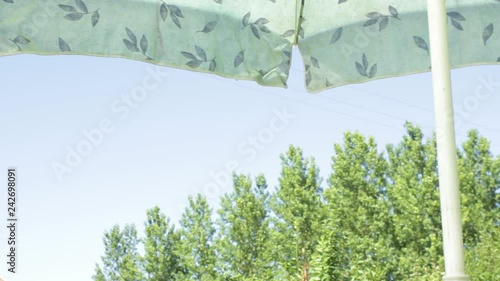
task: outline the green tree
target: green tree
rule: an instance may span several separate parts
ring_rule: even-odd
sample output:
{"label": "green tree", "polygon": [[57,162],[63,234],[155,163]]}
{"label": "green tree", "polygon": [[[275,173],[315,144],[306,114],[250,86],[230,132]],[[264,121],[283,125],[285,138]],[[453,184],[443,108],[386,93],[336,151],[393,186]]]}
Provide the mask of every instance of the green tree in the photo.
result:
{"label": "green tree", "polygon": [[473,280],[482,281],[500,280],[500,226],[496,225],[491,227],[488,231],[481,233],[481,238],[475,246],[466,248],[465,255],[465,260],[466,272],[471,276]]}
{"label": "green tree", "polygon": [[462,209],[462,219],[464,235],[465,249],[466,272],[472,276],[474,280],[500,280],[500,226],[500,157],[493,157],[490,148],[490,142],[485,138],[480,136],[476,129],[468,132],[468,140],[464,143],[458,159]]}
{"label": "green tree", "polygon": [[[300,148],[292,146],[281,157],[281,173],[278,186],[273,194],[269,194],[264,176],[258,175],[253,183],[250,176],[233,174],[234,190],[221,198],[216,227],[212,220],[212,210],[204,196],[189,197],[189,203],[181,217],[178,230],[157,206],[147,211],[144,240],[139,239],[134,225],[116,226],[104,234],[105,251],[100,264],[96,264],[93,280],[98,281],[192,281],[245,281],[278,280],[327,281],[376,280],[437,281],[442,279],[443,266],[442,239],[436,145],[435,136],[425,139],[420,128],[407,122],[405,134],[400,142],[386,147],[387,156],[380,152],[374,139],[364,137],[358,133],[346,133],[342,144],[335,144],[328,187],[323,193],[318,169],[313,158],[305,159]],[[458,156],[467,273],[475,280],[500,280],[500,157],[494,157],[490,150],[489,142],[475,131],[471,131]],[[144,246],[144,258],[137,253],[139,245]]]}
{"label": "green tree", "polygon": [[313,158],[305,160],[301,148],[291,146],[285,155],[281,155],[281,162],[282,168],[278,187],[272,198],[271,207],[275,215],[273,226],[272,240],[275,246],[273,252],[278,265],[276,279],[287,280],[296,279],[309,280],[309,262],[321,234],[321,224],[323,216],[323,207],[321,183],[319,176],[319,171]]}
{"label": "green tree", "polygon": [[175,280],[175,277],[185,272],[180,263],[179,249],[180,236],[173,226],[163,213],[160,210],[157,206],[147,211],[147,220],[145,224],[145,232],[146,236],[144,240],[145,253],[144,258],[144,271],[148,281],[164,281]]}
{"label": "green tree", "polygon": [[315,252],[311,259],[311,268],[310,273],[312,281],[336,281],[351,280],[345,275],[347,275],[345,271],[349,268],[349,261],[347,257],[348,253],[348,249],[346,236],[338,229],[333,228],[333,220],[329,219],[326,219],[322,237],[321,237]]}
{"label": "green tree", "polygon": [[395,280],[440,280],[444,269],[442,253],[442,240],[439,193],[439,184],[437,170],[437,157],[435,137],[425,140],[420,128],[407,122],[406,127],[407,132],[399,144],[387,146],[389,164],[388,175],[390,179],[387,192],[388,198],[391,204],[392,216],[393,241],[397,254],[396,268],[393,273]]}
{"label": "green tree", "polygon": [[121,231],[119,226],[114,226],[109,232],[105,233],[103,241],[104,242],[105,250],[104,256],[101,257],[103,268],[96,264],[96,272],[93,278],[96,281],[131,281],[144,280],[141,266],[142,262],[141,257],[137,251],[137,247],[140,241],[137,237],[137,232],[134,225],[126,225]]}
{"label": "green tree", "polygon": [[185,273],[176,280],[194,280],[201,281],[216,280],[215,261],[215,254],[213,242],[215,231],[212,220],[212,210],[209,206],[205,197],[199,194],[195,197],[189,197],[189,204],[182,215],[180,222],[180,247],[179,252],[182,266],[186,269]]}
{"label": "green tree", "polygon": [[267,184],[263,175],[256,176],[256,184],[252,186],[252,179],[248,176],[234,174],[233,177],[234,187],[233,192],[222,197],[220,204],[218,225],[219,227],[217,243],[217,248],[220,256],[219,269],[224,277],[229,280],[270,280],[272,273],[270,266],[270,258],[269,253],[270,249],[269,236],[269,212],[267,206],[269,195],[267,191]]}
{"label": "green tree", "polygon": [[459,151],[459,174],[461,195],[462,211],[462,217],[464,236],[464,240],[467,247],[473,247],[480,239],[480,235],[489,229],[493,230],[493,225],[499,223],[500,214],[499,197],[498,193],[500,186],[500,158],[494,158],[490,150],[490,143],[486,138],[480,137],[477,131],[473,130],[468,133],[468,139],[463,145],[463,151]]}
{"label": "green tree", "polygon": [[390,225],[389,216],[390,212],[386,196],[386,181],[385,172],[387,168],[387,163],[382,154],[377,151],[377,146],[373,138],[365,139],[361,134],[348,132],[344,136],[344,145],[335,145],[335,154],[332,158],[332,173],[329,179],[329,187],[325,192],[328,216],[324,224],[324,231],[318,251],[313,260],[312,269],[313,280],[388,280],[392,267],[391,241],[388,232]]}

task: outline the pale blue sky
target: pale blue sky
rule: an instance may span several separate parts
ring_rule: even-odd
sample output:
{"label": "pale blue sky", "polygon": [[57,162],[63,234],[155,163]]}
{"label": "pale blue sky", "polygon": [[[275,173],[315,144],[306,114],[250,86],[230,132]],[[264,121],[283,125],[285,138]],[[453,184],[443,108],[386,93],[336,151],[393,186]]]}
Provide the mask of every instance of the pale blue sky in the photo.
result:
{"label": "pale blue sky", "polygon": [[[403,126],[405,119],[420,125],[429,137],[434,127],[431,77],[429,73],[381,80],[334,89],[313,95],[304,91],[301,60],[295,51],[288,89],[264,88],[252,82],[232,80],[209,75],[154,66],[130,60],[74,56],[44,56],[22,55],[0,58],[0,180],[3,186],[0,217],[6,217],[6,168],[12,166],[17,167],[19,180],[18,273],[14,275],[5,271],[5,265],[1,267],[0,274],[13,281],[85,281],[90,279],[103,251],[102,239],[104,231],[116,224],[135,223],[141,230],[147,209],[157,205],[175,221],[180,217],[182,207],[188,196],[199,191],[207,193],[212,204],[216,204],[216,196],[230,190],[230,185],[218,184],[210,174],[222,175],[229,163],[236,164],[243,173],[264,172],[271,186],[275,186],[280,167],[279,156],[291,144],[302,146],[306,155],[315,157],[325,179],[328,175],[334,143],[341,141],[343,132],[349,129],[375,136],[380,146],[399,141],[404,131]],[[476,128],[492,142],[494,153],[500,153],[500,84],[494,84],[487,91],[482,81],[500,81],[500,71],[493,65],[453,70],[454,101],[462,121],[457,126],[457,139],[460,144],[469,129]],[[84,132],[98,129],[102,121],[108,131],[90,147],[89,154],[59,180],[53,165],[66,165],[67,148],[86,152]],[[160,71],[159,83],[151,88],[141,100],[127,105],[126,100],[146,80],[149,85],[154,84],[153,71]],[[1,227],[0,254],[6,256],[6,227]],[[266,143],[252,148],[250,139],[259,135]],[[277,118],[285,112],[291,116],[284,121]]]}

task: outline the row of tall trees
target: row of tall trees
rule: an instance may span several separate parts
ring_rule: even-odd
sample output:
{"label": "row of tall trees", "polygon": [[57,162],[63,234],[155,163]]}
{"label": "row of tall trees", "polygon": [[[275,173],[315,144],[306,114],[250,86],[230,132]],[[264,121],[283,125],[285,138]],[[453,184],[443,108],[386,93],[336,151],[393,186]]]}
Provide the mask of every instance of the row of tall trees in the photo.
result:
{"label": "row of tall trees", "polygon": [[[156,207],[148,210],[144,234],[139,236],[134,225],[115,226],[104,234],[105,252],[100,263],[96,265],[94,281],[231,280],[306,280],[315,281],[360,280],[441,280],[443,270],[442,242],[435,138],[425,139],[420,129],[412,124],[406,124],[407,133],[398,145],[388,145],[382,153],[373,138],[367,138],[358,133],[346,133],[342,144],[335,144],[331,172],[327,180],[323,182],[313,158],[306,158],[300,148],[292,146],[281,157],[281,173],[278,186],[270,190],[264,176],[233,175],[234,190],[222,197],[215,213],[201,194],[191,198],[178,224],[174,224]],[[488,141],[473,130],[458,153],[463,222],[467,269],[475,280],[500,280],[500,157],[492,156]]]}

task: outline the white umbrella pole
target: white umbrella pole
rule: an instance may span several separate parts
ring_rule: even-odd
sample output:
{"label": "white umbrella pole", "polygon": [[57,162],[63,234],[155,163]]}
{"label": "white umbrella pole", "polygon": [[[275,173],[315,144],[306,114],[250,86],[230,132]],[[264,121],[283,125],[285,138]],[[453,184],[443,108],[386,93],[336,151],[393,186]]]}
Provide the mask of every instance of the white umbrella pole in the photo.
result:
{"label": "white umbrella pole", "polygon": [[437,137],[437,148],[441,210],[445,267],[445,275],[442,280],[451,281],[469,281],[470,277],[464,273],[464,253],[461,218],[459,185],[458,181],[457,160],[451,87],[446,7],[445,0],[428,0],[428,16],[430,44],[435,110],[435,117]]}

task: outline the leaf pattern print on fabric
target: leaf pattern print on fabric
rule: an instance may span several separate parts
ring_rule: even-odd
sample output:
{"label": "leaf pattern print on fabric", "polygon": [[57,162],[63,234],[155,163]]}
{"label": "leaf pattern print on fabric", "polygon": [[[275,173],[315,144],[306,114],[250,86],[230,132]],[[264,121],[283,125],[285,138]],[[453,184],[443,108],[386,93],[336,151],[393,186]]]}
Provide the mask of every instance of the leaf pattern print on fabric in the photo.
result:
{"label": "leaf pattern print on fabric", "polygon": [[286,72],[290,68],[291,62],[291,52],[285,51],[283,51],[282,54],[282,61],[280,65],[279,66],[279,70],[280,68],[281,72]]}
{"label": "leaf pattern print on fabric", "polygon": [[491,23],[487,26],[486,26],[484,30],[483,29],[482,37],[484,45],[485,47],[488,40],[492,35],[494,30],[494,26],[493,23]]}
{"label": "leaf pattern print on fabric", "polygon": [[295,30],[293,29],[289,29],[291,30],[288,30],[281,35],[282,38],[285,38],[290,37],[294,35],[295,35]]}
{"label": "leaf pattern print on fabric", "polygon": [[[200,61],[200,65],[192,70],[212,73],[225,77],[235,77],[240,80],[255,81],[266,86],[284,87],[290,70],[282,65],[281,52],[291,49],[291,37],[284,39],[280,35],[288,30],[297,29],[290,32],[289,36],[297,35],[299,31],[295,17],[296,8],[282,0],[260,0],[268,9],[263,10],[250,1],[208,0],[196,0],[176,1],[168,0],[146,1],[142,0],[106,1],[74,0],[59,0],[47,6],[52,12],[45,15],[38,2],[34,0],[0,0],[0,56],[17,54],[25,52],[50,55],[77,53],[83,55],[95,55],[105,57],[120,57],[152,63],[156,65],[178,67],[184,69],[191,69],[185,65],[189,60],[182,55],[182,51],[189,52],[196,56],[196,61],[188,63],[194,67]],[[241,30],[241,18],[251,10],[251,15],[245,30]],[[256,72],[262,68],[269,73],[262,80]],[[194,45],[203,48],[206,58],[196,52]],[[223,43],[230,52],[225,54],[220,48]],[[258,59],[250,59],[258,55]]]}
{"label": "leaf pattern print on fabric", "polygon": [[343,29],[341,26],[340,28],[336,29],[333,34],[332,36],[329,45],[334,44],[341,38]]}
{"label": "leaf pattern print on fabric", "polygon": [[255,37],[259,39],[261,38],[260,32],[269,33],[271,32],[267,26],[265,25],[269,23],[269,20],[265,18],[260,18],[256,20],[256,21],[252,23],[250,22],[251,12],[248,12],[242,19],[242,25],[243,25],[242,29],[247,28],[245,27],[250,26],[252,32]]}
{"label": "leaf pattern print on fabric", "polygon": [[166,2],[162,1],[162,3],[160,7],[160,15],[163,21],[167,21],[166,20],[170,14],[171,21],[179,28],[182,28],[179,18],[184,18],[182,11],[177,7],[179,6],[171,5],[167,4]]}
{"label": "leaf pattern print on fabric", "polygon": [[189,60],[185,65],[191,68],[198,68],[204,63],[209,63],[209,65],[208,70],[212,72],[215,71],[216,67],[216,62],[215,58],[209,60],[204,49],[196,45],[195,44],[195,48],[196,56],[192,53],[184,51],[180,53]]}
{"label": "leaf pattern print on fabric", "polygon": [[328,79],[327,77],[325,80],[325,88],[329,88],[330,87],[334,85],[328,80]]}
{"label": "leaf pattern print on fabric", "polygon": [[464,30],[462,24],[458,23],[461,21],[466,21],[465,17],[461,14],[458,12],[448,12],[447,15],[449,18],[451,22],[452,26],[461,31],[463,31]]}
{"label": "leaf pattern print on fabric", "polygon": [[[372,78],[376,75],[377,71],[377,64],[372,65],[370,68],[369,67],[369,64],[366,56],[364,52],[362,56],[362,61],[361,63],[357,62],[355,62],[355,65],[357,70],[360,75],[370,78]],[[369,71],[368,72],[368,67],[369,69]]]}
{"label": "leaf pattern print on fabric", "polygon": [[148,49],[148,41],[145,35],[143,34],[139,43],[137,37],[129,28],[125,28],[128,38],[130,39],[123,39],[123,42],[128,49],[133,52],[139,52],[143,54],[146,58],[148,60],[154,60],[146,54],[146,53]]}
{"label": "leaf pattern print on fabric", "polygon": [[71,49],[69,45],[66,41],[61,38],[58,38],[58,42],[59,48],[61,51],[62,52],[71,52]]}
{"label": "leaf pattern print on fabric", "polygon": [[291,65],[291,60],[292,56],[291,52],[287,51],[283,51],[283,61],[281,65],[287,68]]}
{"label": "leaf pattern print on fabric", "polygon": [[23,36],[19,35],[12,39],[8,39],[12,42],[18,47],[18,51],[22,51],[22,49],[20,45],[25,45],[30,43],[31,41],[25,37]]}
{"label": "leaf pattern print on fabric", "polygon": [[[296,32],[297,31],[293,29],[289,29],[291,30],[288,30],[281,35],[282,38],[286,38],[290,37],[295,36]],[[305,30],[301,27],[299,27],[299,37],[303,39],[305,34]]]}
{"label": "leaf pattern print on fabric", "polygon": [[207,23],[202,30],[196,32],[208,33],[212,32],[215,28],[217,24],[217,21],[214,21]]}
{"label": "leaf pattern print on fabric", "polygon": [[312,66],[314,66],[316,68],[320,68],[319,62],[317,58],[313,57],[310,58],[310,59]]}
{"label": "leaf pattern print on fabric", "polygon": [[60,4],[58,5],[60,9],[69,13],[64,16],[65,19],[72,21],[79,21],[83,16],[92,14],[91,15],[91,23],[94,28],[98,23],[100,18],[99,9],[97,9],[91,12],[90,13],[87,7],[87,6],[83,0],[75,0],[76,6],[76,7],[70,5]]}
{"label": "leaf pattern print on fabric", "polygon": [[306,74],[305,75],[306,81],[306,85],[309,85],[312,80],[311,67],[311,66],[315,68],[320,68],[320,65],[318,59],[312,56],[310,58],[310,64],[306,64],[305,67]]}
{"label": "leaf pattern print on fabric", "polygon": [[422,38],[417,36],[413,36],[414,41],[417,46],[422,49],[426,51],[429,56],[429,46],[427,42]]}
{"label": "leaf pattern print on fabric", "polygon": [[[430,46],[425,24],[426,14],[425,3],[414,1],[401,4],[390,2],[360,5],[361,1],[337,0],[308,1],[301,17],[297,18],[295,7],[289,9],[283,0],[259,0],[271,9],[261,10],[252,2],[242,1],[240,6],[228,0],[207,0],[200,5],[200,0],[188,0],[184,1],[160,0],[120,6],[118,2],[109,1],[61,0],[51,4],[56,16],[47,18],[46,30],[34,34],[21,32],[18,27],[29,24],[39,10],[36,0],[1,0],[0,18],[5,20],[0,25],[4,28],[0,42],[0,56],[25,52],[48,54],[76,52],[80,54],[99,54],[105,56],[123,56],[144,61],[153,59],[156,64],[209,72],[210,70],[222,76],[254,80],[264,85],[284,86],[289,70],[289,58],[284,52],[290,52],[291,44],[298,44],[307,65],[308,89],[314,92],[321,90],[330,85],[337,86],[353,82],[363,82],[374,78],[396,76],[401,74],[427,71]],[[449,56],[453,67],[482,63],[498,63],[500,40],[496,27],[500,5],[500,0],[471,0],[470,4],[460,1],[448,1],[446,14],[453,51]],[[16,9],[20,4],[27,13],[25,18],[16,16]],[[220,53],[220,42],[228,43],[229,54]],[[224,23],[236,21],[234,28],[242,32],[235,32]],[[333,18],[329,9],[332,5],[340,10]],[[165,42],[153,44],[153,39],[164,38]],[[144,29],[159,22],[163,27]],[[133,8],[133,17],[123,18]],[[356,34],[360,28],[369,35]],[[187,59],[182,50],[195,57]],[[368,36],[375,40],[363,40]],[[257,55],[265,59],[253,59]],[[208,11],[199,11],[201,6]],[[259,77],[258,71],[266,77]],[[318,23],[319,14],[322,22]],[[350,46],[354,43],[360,46]]]}
{"label": "leaf pattern print on fabric", "polygon": [[234,60],[234,67],[237,68],[244,60],[244,50],[243,50],[239,52],[236,56]]}
{"label": "leaf pattern print on fabric", "polygon": [[385,29],[388,25],[389,21],[390,18],[394,18],[400,20],[401,20],[399,17],[399,13],[396,8],[389,6],[388,5],[389,15],[385,15],[378,12],[371,12],[367,14],[366,13],[366,17],[371,18],[362,25],[366,27],[379,23],[379,31],[381,31]]}

